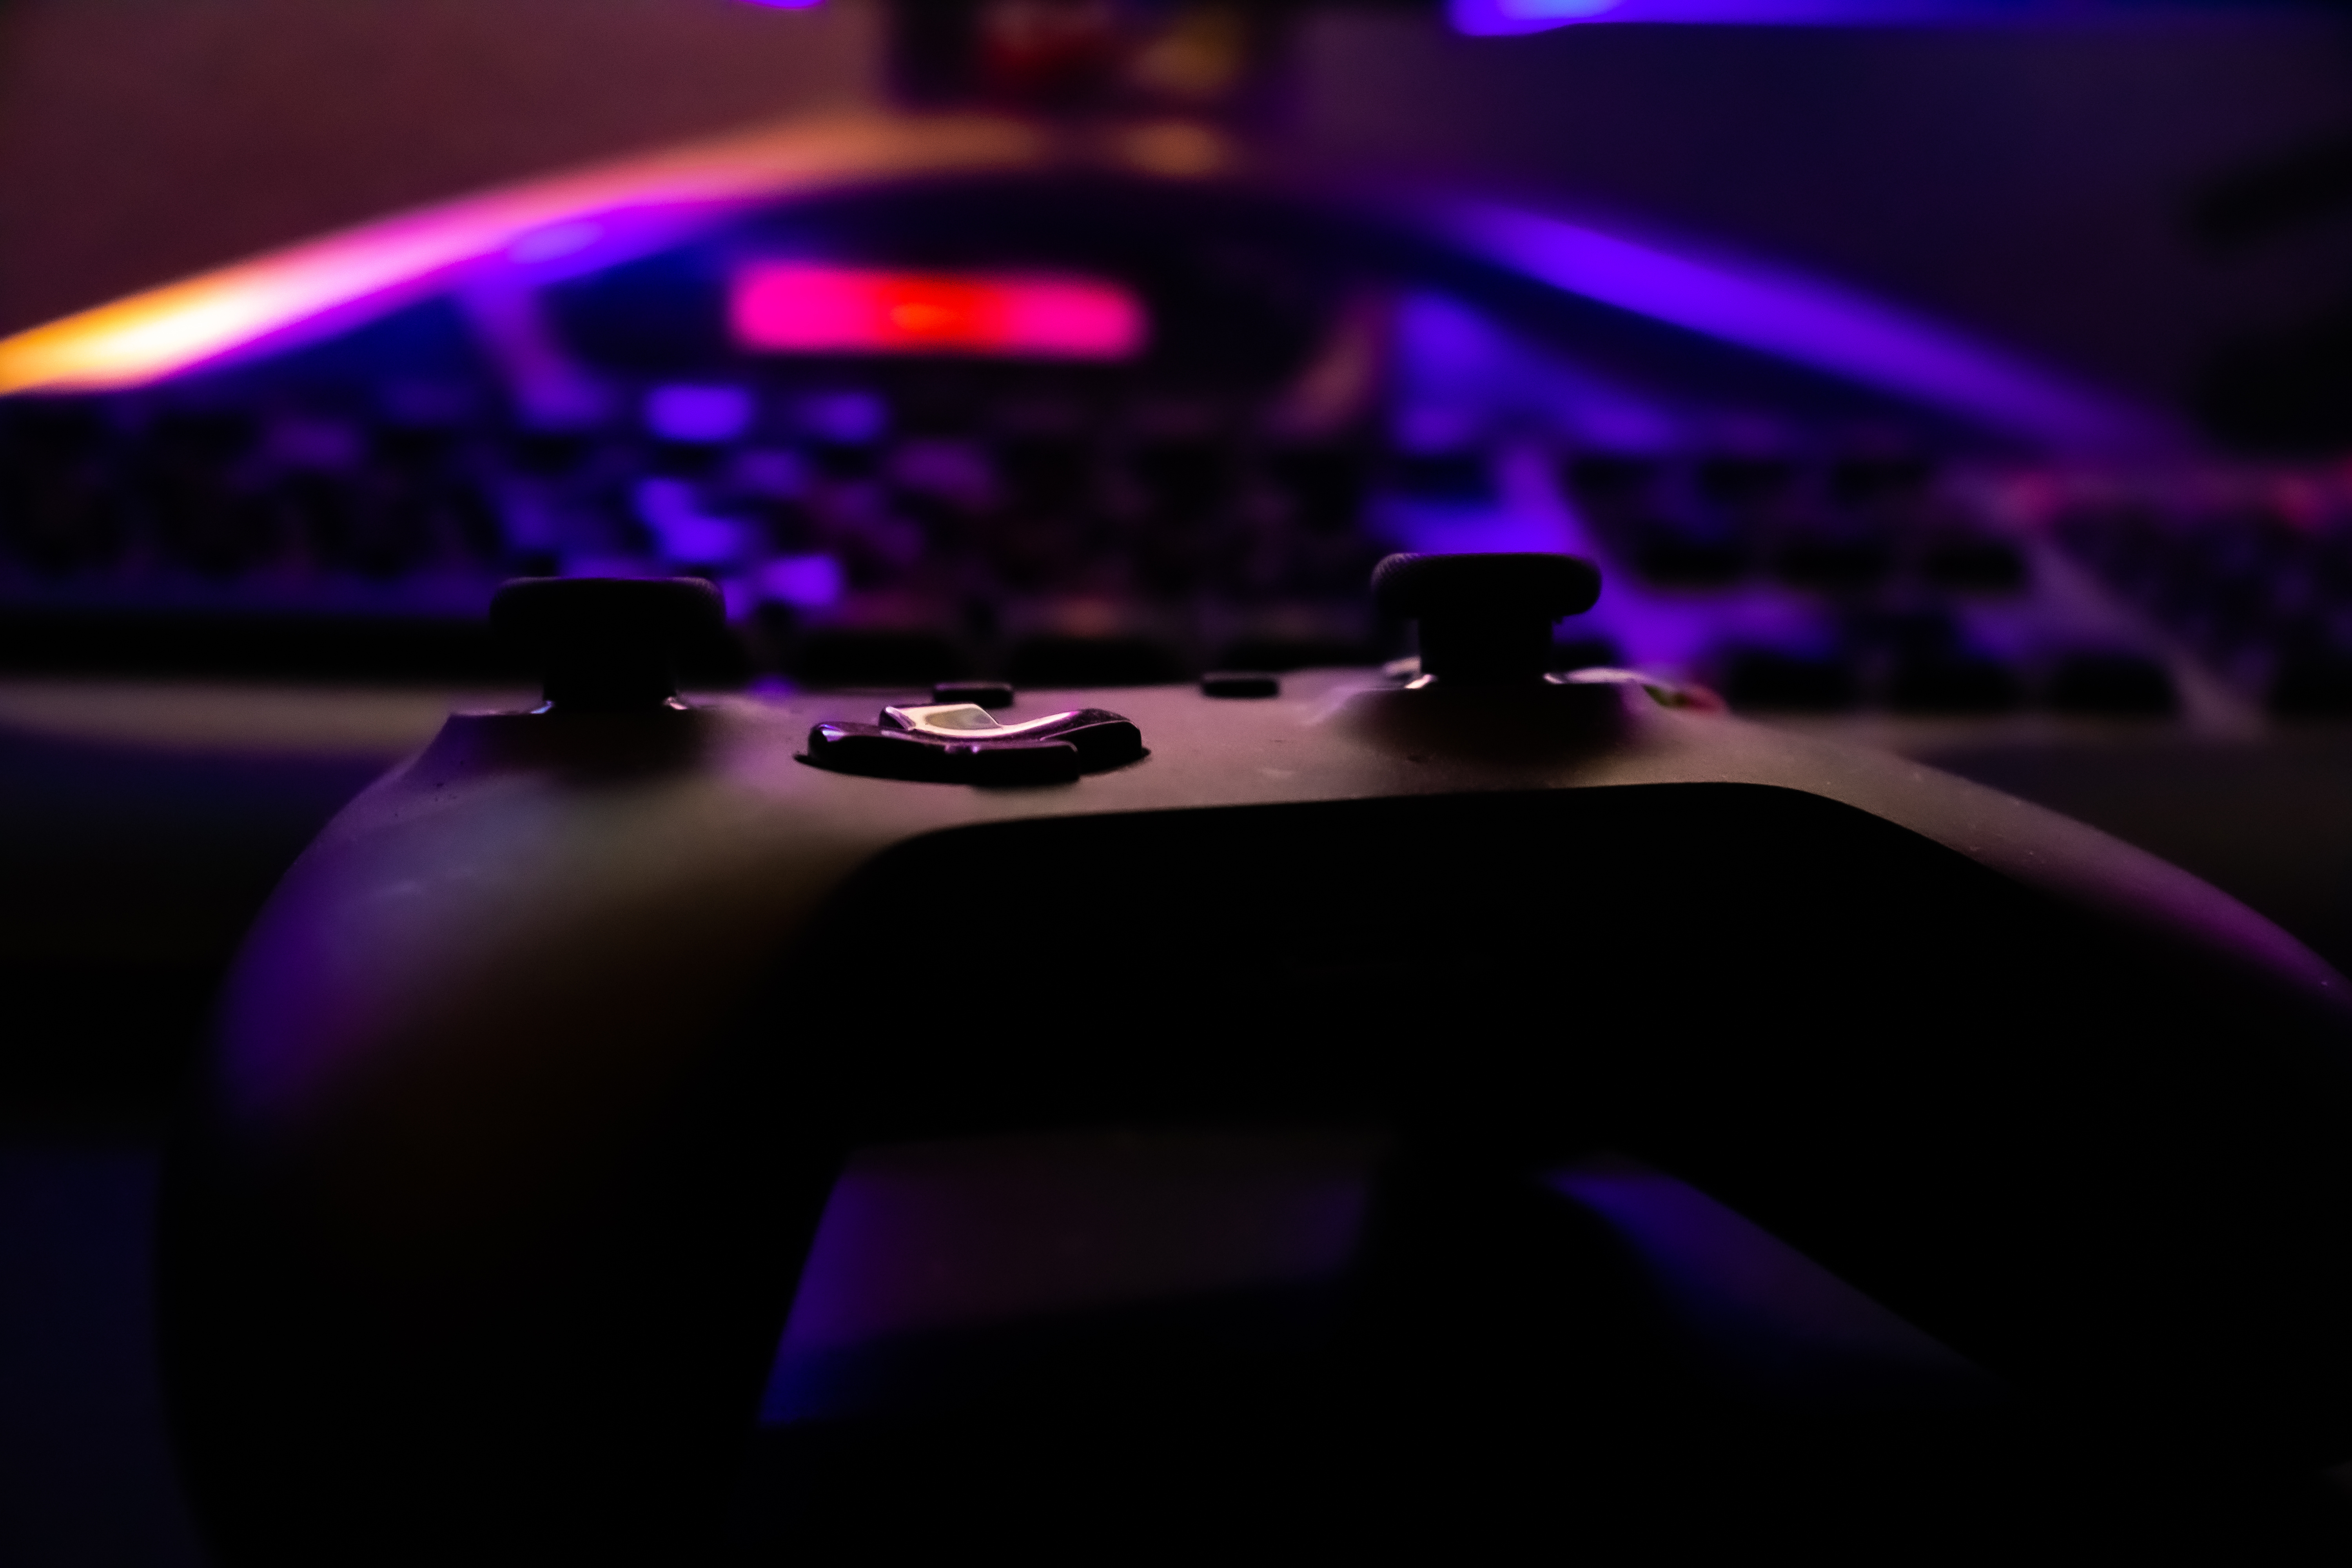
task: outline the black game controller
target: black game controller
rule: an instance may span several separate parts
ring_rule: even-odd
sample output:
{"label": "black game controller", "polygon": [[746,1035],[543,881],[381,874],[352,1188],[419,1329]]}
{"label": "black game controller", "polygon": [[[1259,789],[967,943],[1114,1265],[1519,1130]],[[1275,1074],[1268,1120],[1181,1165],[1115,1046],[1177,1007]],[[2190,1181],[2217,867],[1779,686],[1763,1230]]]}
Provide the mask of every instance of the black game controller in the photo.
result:
{"label": "black game controller", "polygon": [[[826,1194],[854,1148],[996,1131],[1146,1126],[1375,1127],[1386,1142],[1360,1284],[1382,1300],[1452,1299],[1456,1327],[1520,1321],[1396,1237],[1596,1150],[1674,1173],[1829,1268],[2017,1390],[2119,1429],[2308,1466],[2352,1455],[2352,1016],[2342,979],[2284,933],[2189,876],[2084,826],[1911,763],[1738,721],[1696,694],[1621,670],[1549,673],[1551,625],[1594,602],[1598,574],[1565,556],[1391,557],[1373,583],[1385,612],[1420,622],[1419,672],[1336,671],[1114,691],[677,699],[668,653],[720,614],[707,584],[560,581],[509,586],[496,616],[542,649],[550,701],[533,712],[467,713],[348,808],[287,876],[246,947],[165,1203],[163,1335],[184,1464],[223,1563],[691,1561],[716,1555],[740,1458]],[[1391,1421],[1334,1383],[1325,1436],[1364,1461],[1355,1500],[1423,1491],[1467,1426]]]}

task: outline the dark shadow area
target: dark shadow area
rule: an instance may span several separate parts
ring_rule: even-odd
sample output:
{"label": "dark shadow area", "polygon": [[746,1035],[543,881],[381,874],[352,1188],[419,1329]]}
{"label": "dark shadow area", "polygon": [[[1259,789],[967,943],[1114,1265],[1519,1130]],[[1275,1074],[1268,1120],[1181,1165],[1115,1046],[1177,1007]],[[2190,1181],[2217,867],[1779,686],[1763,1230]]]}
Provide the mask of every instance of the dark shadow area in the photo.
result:
{"label": "dark shadow area", "polygon": [[182,1502],[163,1427],[155,1367],[150,1260],[156,1163],[152,1150],[134,1141],[16,1137],[0,1144],[0,1559],[18,1568],[198,1568],[205,1561]]}

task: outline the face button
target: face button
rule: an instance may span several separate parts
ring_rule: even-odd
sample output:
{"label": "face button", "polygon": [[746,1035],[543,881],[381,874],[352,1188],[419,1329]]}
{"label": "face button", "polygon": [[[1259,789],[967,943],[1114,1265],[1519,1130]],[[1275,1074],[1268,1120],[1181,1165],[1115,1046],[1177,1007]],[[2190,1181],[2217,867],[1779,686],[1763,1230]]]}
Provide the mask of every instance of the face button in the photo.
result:
{"label": "face button", "polygon": [[1278,677],[1271,674],[1252,672],[1221,671],[1207,673],[1201,678],[1200,688],[1204,696],[1226,699],[1251,699],[1277,697],[1281,691]]}

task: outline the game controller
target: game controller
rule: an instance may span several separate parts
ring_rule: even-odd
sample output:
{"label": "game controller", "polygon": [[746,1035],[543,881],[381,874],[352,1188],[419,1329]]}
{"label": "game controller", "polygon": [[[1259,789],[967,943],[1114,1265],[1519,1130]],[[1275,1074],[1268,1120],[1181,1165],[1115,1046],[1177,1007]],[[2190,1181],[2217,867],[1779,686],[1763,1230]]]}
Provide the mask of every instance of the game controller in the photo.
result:
{"label": "game controller", "polygon": [[2016,1388],[2125,1426],[2315,1464],[2352,1451],[2352,1016],[2344,980],[2283,931],[2188,875],[2084,826],[1916,764],[1734,720],[1700,692],[1627,670],[1550,670],[1552,626],[1594,603],[1598,574],[1569,556],[1391,557],[1372,584],[1382,614],[1419,623],[1419,666],[1087,692],[676,695],[670,655],[722,615],[707,584],[577,580],[510,584],[493,619],[539,651],[549,700],[533,711],[455,714],[427,749],[355,800],[289,872],[249,937],[165,1188],[163,1347],[184,1472],[222,1562],[690,1561],[712,1553],[742,1445],[828,1190],[855,1147],[1003,1130],[1146,1125],[1377,1125],[1397,1169],[1522,1172],[1608,1150],[1668,1171],[1780,1237]]}

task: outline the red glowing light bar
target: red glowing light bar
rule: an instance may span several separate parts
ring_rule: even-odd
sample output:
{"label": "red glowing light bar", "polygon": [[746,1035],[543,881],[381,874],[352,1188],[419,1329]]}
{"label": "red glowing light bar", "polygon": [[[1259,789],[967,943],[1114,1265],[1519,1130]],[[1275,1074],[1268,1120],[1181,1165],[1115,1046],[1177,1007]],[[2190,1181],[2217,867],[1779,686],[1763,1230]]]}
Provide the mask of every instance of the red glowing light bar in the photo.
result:
{"label": "red glowing light bar", "polygon": [[1145,310],[1131,291],[1112,281],[1063,275],[924,275],[798,262],[756,262],[739,269],[732,283],[731,319],[735,341],[747,349],[781,353],[942,353],[1103,360],[1127,359],[1140,351],[1148,332]]}

